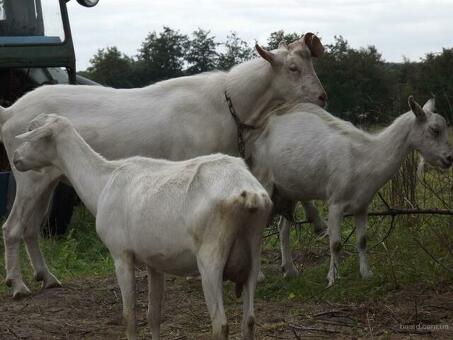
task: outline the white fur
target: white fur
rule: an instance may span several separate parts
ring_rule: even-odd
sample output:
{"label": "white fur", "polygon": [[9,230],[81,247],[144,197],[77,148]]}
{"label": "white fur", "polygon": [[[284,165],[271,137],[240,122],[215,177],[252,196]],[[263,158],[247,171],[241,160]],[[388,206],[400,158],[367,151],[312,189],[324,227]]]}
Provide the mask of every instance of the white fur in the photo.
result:
{"label": "white fur", "polygon": [[[337,274],[338,254],[341,247],[340,226],[344,214],[354,214],[356,218],[357,241],[360,259],[360,270],[363,277],[369,277],[371,273],[368,267],[365,251],[366,240],[367,208],[376,192],[393,176],[408,153],[414,149],[418,150],[427,162],[436,166],[449,167],[453,161],[453,154],[449,145],[445,119],[441,116],[432,112],[434,103],[429,101],[423,109],[413,100],[411,106],[412,110],[396,119],[391,125],[376,135],[369,134],[311,104],[296,105],[289,114],[272,117],[264,131],[255,141],[254,158],[252,171],[267,188],[269,192],[275,189],[273,198],[277,211],[286,210],[283,203],[299,201],[324,200],[329,206],[328,227],[330,239],[331,261],[328,277],[329,285],[333,284]],[[295,271],[289,248],[289,227],[286,223],[282,229],[282,267],[291,274]],[[432,129],[438,130],[438,136],[434,136]]]}
{"label": "white fur", "polygon": [[[29,122],[40,113],[55,113],[68,118],[91,147],[109,159],[115,159],[139,155],[172,160],[182,160],[218,152],[237,156],[237,129],[224,97],[225,90],[230,95],[241,122],[253,125],[262,125],[276,107],[282,104],[305,101],[324,105],[325,93],[314,71],[309,49],[305,44],[299,41],[286,48],[273,51],[272,64],[260,58],[238,65],[228,72],[214,72],[164,81],[141,89],[118,90],[102,87],[58,85],[41,87],[22,97],[8,109],[0,108],[1,136],[10,159],[18,145],[14,137],[26,131]],[[56,167],[49,167],[39,172],[20,174],[12,167],[17,184],[16,198],[10,214],[3,227],[5,249],[6,281],[13,289],[13,296],[28,294],[29,290],[23,281],[20,270],[19,253],[20,242],[23,238],[37,278],[42,281],[45,288],[61,284],[48,269],[40,250],[38,242],[39,227],[48,209],[50,197],[62,174]],[[298,72],[290,71],[288,67],[296,65]]]}
{"label": "white fur", "polygon": [[[263,230],[268,220],[272,204],[268,194],[248,170],[243,160],[225,155],[215,154],[178,162],[137,157],[108,162],[93,150],[76,131],[68,119],[54,115],[41,115],[32,122],[32,131],[18,137],[23,143],[15,152],[13,162],[18,171],[39,170],[52,165],[66,175],[85,204],[96,217],[96,229],[99,236],[110,251],[115,263],[116,273],[123,300],[123,313],[127,323],[127,339],[136,339],[134,263],[145,263],[148,268],[150,290],[149,307],[149,321],[154,339],[159,339],[160,312],[164,283],[164,273],[186,275],[200,272],[206,301],[213,324],[213,335],[215,339],[227,339],[228,329],[223,305],[222,280],[224,275],[236,282],[241,290],[245,285],[243,333],[245,339],[254,339],[254,322],[253,300],[259,266],[260,246]],[[245,277],[238,277],[238,271],[245,271]]]}

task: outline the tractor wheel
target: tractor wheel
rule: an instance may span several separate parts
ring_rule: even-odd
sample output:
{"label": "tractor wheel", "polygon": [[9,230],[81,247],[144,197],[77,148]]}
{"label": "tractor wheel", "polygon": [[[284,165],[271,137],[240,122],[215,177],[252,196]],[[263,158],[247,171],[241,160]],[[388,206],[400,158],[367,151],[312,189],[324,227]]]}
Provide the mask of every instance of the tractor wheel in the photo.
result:
{"label": "tractor wheel", "polygon": [[60,236],[64,234],[67,230],[69,226],[73,212],[74,206],[76,202],[77,196],[73,188],[65,183],[59,183],[53,195],[51,206],[48,219],[44,226],[43,230],[45,235],[52,236]]}

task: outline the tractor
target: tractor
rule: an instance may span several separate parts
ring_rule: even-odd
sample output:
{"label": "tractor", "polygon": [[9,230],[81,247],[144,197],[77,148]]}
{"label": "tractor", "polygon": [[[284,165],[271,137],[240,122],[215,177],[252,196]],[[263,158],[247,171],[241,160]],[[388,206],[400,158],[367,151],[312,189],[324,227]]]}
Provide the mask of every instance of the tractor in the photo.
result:
{"label": "tractor", "polygon": [[[67,8],[67,3],[71,0],[0,0],[0,106],[8,107],[26,93],[42,85],[61,84],[77,84],[94,85],[98,84],[76,74],[76,61]],[[71,186],[60,183],[54,192],[48,218],[44,225],[45,234],[60,235],[65,232],[69,224],[77,197]],[[14,201],[15,183],[4,147],[0,145],[0,216],[6,217]],[[100,0],[76,0],[81,5],[87,7],[94,7]]]}

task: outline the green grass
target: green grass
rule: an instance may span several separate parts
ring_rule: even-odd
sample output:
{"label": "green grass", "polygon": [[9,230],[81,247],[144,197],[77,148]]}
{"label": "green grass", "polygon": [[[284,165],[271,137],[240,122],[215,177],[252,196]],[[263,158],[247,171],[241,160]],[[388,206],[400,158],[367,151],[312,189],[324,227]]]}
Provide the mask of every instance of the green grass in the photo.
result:
{"label": "green grass", "polygon": [[[113,273],[113,263],[108,251],[104,246],[96,234],[94,218],[86,209],[80,206],[75,209],[74,214],[69,230],[64,237],[58,238],[41,238],[40,242],[41,248],[50,270],[63,282],[78,278],[92,276],[104,276]],[[29,263],[23,244],[20,255],[24,278],[27,285],[31,284],[30,288],[39,289],[39,284],[33,280],[33,272]],[[4,264],[4,250],[3,239],[0,243],[1,254],[0,256],[0,278],[3,283],[5,277]],[[0,293],[5,293],[7,289],[4,284],[0,284]]]}
{"label": "green grass", "polygon": [[[326,289],[329,259],[327,239],[317,241],[311,230],[311,225],[304,224],[301,229],[292,231],[293,253],[298,254],[296,264],[302,265],[301,275],[297,278],[289,280],[283,280],[278,267],[267,274],[268,280],[258,287],[257,295],[262,298],[279,300],[286,299],[294,299],[305,301],[321,298],[336,302],[359,302],[371,299],[377,299],[395,290],[402,289],[442,289],[453,283],[453,217],[442,215],[406,215],[396,217],[393,232],[382,242],[391,225],[391,217],[370,217],[367,231],[370,267],[375,276],[370,280],[365,281],[360,278],[358,259],[355,248],[355,234],[346,242],[340,264],[340,279],[333,288]],[[415,190],[407,184],[413,182],[417,161],[409,159],[402,168],[399,174],[386,185],[381,191],[387,203],[394,208],[434,208],[453,209],[453,171],[441,172],[430,170],[425,172],[423,180],[418,179]],[[274,251],[279,246],[274,236],[266,240],[264,249],[274,253],[275,262],[280,262],[280,255]],[[354,222],[352,218],[346,218],[342,226],[342,239],[346,239],[352,231]],[[368,211],[379,211],[386,210],[386,205],[376,196]],[[297,220],[303,220],[303,210],[299,207],[296,213]],[[420,247],[419,243],[443,265],[438,264]],[[326,206],[322,203],[319,207],[322,215],[326,217]]]}
{"label": "green grass", "polygon": [[[368,232],[369,260],[374,276],[371,280],[365,281],[361,279],[358,268],[358,257],[355,251],[355,240],[354,233],[345,245],[340,264],[340,279],[333,288],[326,289],[329,258],[327,239],[317,241],[310,224],[305,224],[299,229],[294,228],[292,232],[293,251],[296,255],[296,263],[301,273],[300,277],[284,281],[280,272],[279,242],[276,235],[266,238],[264,245],[263,269],[267,277],[266,281],[258,286],[257,297],[262,299],[280,301],[288,300],[305,301],[315,301],[320,298],[333,302],[349,302],[354,303],[383,297],[395,290],[408,289],[441,289],[453,284],[453,274],[433,261],[417,243],[414,237],[444,266],[453,270],[453,216],[418,215],[396,217],[394,230],[384,243],[380,243],[390,227],[391,217],[370,217]],[[108,251],[96,235],[94,219],[83,207],[77,207],[69,232],[60,239],[41,239],[41,246],[50,269],[63,282],[86,277],[113,275],[113,264]],[[414,204],[422,208],[453,208],[453,169],[446,173],[431,171],[426,172],[424,181],[433,189],[428,189],[419,182],[415,191],[408,186],[414,171],[414,161],[408,160],[396,177],[380,191],[392,207],[407,208]],[[39,284],[33,281],[33,274],[22,245],[21,260],[25,282],[35,290],[39,289]],[[343,222],[342,233],[343,241],[353,230],[353,219],[348,218]],[[5,280],[3,239],[0,243],[0,280]],[[375,198],[369,210],[385,210],[385,205],[379,198]],[[227,301],[233,301],[232,285],[230,283],[227,287]],[[299,207],[296,218],[303,220],[303,211]],[[326,216],[326,206],[320,204],[321,215]],[[6,293],[7,289],[4,284],[0,284],[0,294]],[[412,195],[415,202],[408,200]]]}
{"label": "green grass", "polygon": [[[440,242],[432,228],[433,218],[428,218],[424,225],[418,225],[415,231],[408,225],[408,221],[403,219],[399,221],[390,237],[383,243],[371,249],[369,253],[370,267],[375,275],[369,280],[362,280],[359,271],[358,257],[353,244],[349,241],[344,250],[340,263],[340,278],[332,288],[326,288],[327,284],[326,276],[328,271],[329,261],[327,240],[316,242],[307,224],[299,235],[293,232],[293,249],[303,253],[296,262],[303,264],[299,277],[288,280],[283,279],[278,267],[266,272],[267,280],[257,288],[257,296],[264,299],[279,301],[284,300],[315,301],[320,298],[333,302],[348,303],[356,303],[380,298],[395,290],[411,288],[420,289],[438,289],[453,283],[453,274],[449,272],[434,262],[413,239],[410,232],[414,232],[417,238],[422,241],[424,246],[445,266],[453,269],[453,259],[451,252],[450,245]],[[368,245],[373,246],[383,238],[388,226],[377,225],[368,233],[371,237]],[[444,216],[441,228],[444,239],[453,239],[453,230]],[[268,252],[275,248],[273,241],[267,240],[265,248]],[[343,239],[352,231],[350,226],[344,224]],[[314,256],[316,263],[309,263]]]}

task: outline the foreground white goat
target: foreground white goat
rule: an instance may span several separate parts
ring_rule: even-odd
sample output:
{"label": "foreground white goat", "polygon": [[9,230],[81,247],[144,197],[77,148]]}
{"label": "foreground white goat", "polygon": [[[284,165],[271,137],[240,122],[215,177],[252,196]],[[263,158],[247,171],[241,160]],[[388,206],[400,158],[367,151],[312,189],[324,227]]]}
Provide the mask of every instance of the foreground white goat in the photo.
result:
{"label": "foreground white goat", "polygon": [[[251,125],[261,125],[268,117],[275,107],[285,103],[310,102],[321,105],[325,104],[326,94],[314,71],[312,57],[321,55],[323,47],[316,35],[307,32],[304,38],[272,52],[266,51],[257,46],[257,50],[261,57],[236,66],[228,72],[214,72],[164,81],[141,89],[115,90],[110,88],[83,86],[45,86],[31,92],[20,99],[10,108],[0,108],[1,137],[10,160],[18,144],[14,137],[25,132],[30,121],[40,113],[55,113],[69,118],[88,144],[108,159],[116,159],[139,155],[172,160],[182,160],[218,152],[238,156],[237,127],[228,107],[225,97],[225,91],[231,99],[240,122]],[[37,279],[42,280],[44,288],[61,285],[56,277],[49,271],[39,248],[38,237],[39,228],[46,213],[53,190],[61,178],[61,171],[52,166],[42,170],[19,175],[13,165],[12,170],[17,182],[16,198],[10,214],[3,227],[5,249],[6,283],[12,287],[13,296],[18,297],[30,292],[23,281],[20,268],[19,247],[23,237]]]}
{"label": "foreground white goat", "polygon": [[[275,188],[273,200],[277,212],[291,212],[293,202],[319,199],[327,202],[329,210],[328,218],[331,258],[328,276],[329,285],[333,284],[338,272],[338,258],[342,245],[340,235],[340,226],[344,214],[354,214],[356,219],[357,244],[360,260],[360,272],[365,279],[371,275],[366,258],[366,240],[367,208],[376,192],[394,175],[409,152],[414,149],[419,151],[428,163],[445,168],[451,167],[453,160],[453,154],[449,145],[445,119],[441,115],[434,113],[434,100],[428,101],[423,108],[409,96],[410,111],[401,116],[379,134],[372,135],[356,128],[349,123],[336,118],[317,106],[309,104],[301,104],[294,107],[293,113],[272,117],[262,135],[256,139],[252,171],[268,189]],[[282,269],[294,271],[289,246],[289,223],[284,223],[282,230]]]}
{"label": "foreground white goat", "polygon": [[68,119],[54,115],[41,115],[32,121],[30,131],[17,137],[23,144],[15,151],[13,162],[18,171],[39,170],[51,165],[57,167],[69,180],[86,206],[96,217],[96,231],[110,251],[115,263],[116,273],[123,300],[123,313],[127,323],[127,339],[136,339],[135,308],[135,285],[134,266],[137,262],[146,264],[148,269],[149,289],[149,318],[153,339],[159,339],[160,311],[164,285],[164,272],[179,275],[193,274],[199,271],[207,304],[212,321],[214,339],[226,339],[228,335],[227,322],[224,311],[222,293],[222,279],[226,278],[236,282],[236,293],[240,294],[244,285],[243,305],[244,311],[242,328],[245,339],[254,339],[254,316],[253,301],[259,265],[260,247],[263,229],[268,221],[272,204],[265,190],[248,170],[242,159],[218,154],[177,162],[138,157],[115,161],[108,161],[92,150],[72,126]]}

